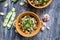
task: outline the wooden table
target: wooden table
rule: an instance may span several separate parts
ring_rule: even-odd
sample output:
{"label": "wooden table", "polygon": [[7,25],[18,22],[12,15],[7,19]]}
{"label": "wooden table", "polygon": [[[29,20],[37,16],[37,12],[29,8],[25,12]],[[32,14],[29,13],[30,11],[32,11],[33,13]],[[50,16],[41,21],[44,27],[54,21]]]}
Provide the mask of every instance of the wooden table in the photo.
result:
{"label": "wooden table", "polygon": [[[29,5],[30,4],[25,3],[25,5],[23,6],[19,6],[19,3],[23,1],[24,0],[20,0],[15,4],[11,3],[11,1],[10,0],[6,0],[9,4],[8,8],[4,8],[4,4],[5,2],[0,3],[0,12],[4,12],[5,15],[4,16],[0,16],[0,40],[60,40],[60,0],[52,0],[51,6],[50,4],[47,8],[41,9],[36,9]],[[6,15],[12,8],[13,7],[17,8],[16,9],[16,16],[18,16],[21,12],[30,11],[35,12],[41,19],[43,15],[47,13],[48,14],[50,15],[50,21],[46,22],[48,24],[46,25],[50,27],[50,28],[49,32],[48,30],[44,30],[44,32],[42,32],[40,31],[36,36],[29,38],[22,37],[22,36],[17,33],[15,33],[15,31],[13,30],[15,30],[13,26],[9,31],[6,26],[5,28],[2,27],[2,23]]]}

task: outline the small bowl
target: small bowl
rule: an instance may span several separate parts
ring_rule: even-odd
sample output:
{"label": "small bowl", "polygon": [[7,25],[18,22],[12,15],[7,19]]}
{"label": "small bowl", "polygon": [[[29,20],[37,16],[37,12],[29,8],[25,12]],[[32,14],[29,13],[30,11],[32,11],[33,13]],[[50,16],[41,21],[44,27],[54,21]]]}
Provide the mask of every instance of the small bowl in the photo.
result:
{"label": "small bowl", "polygon": [[[20,14],[19,15],[16,20],[16,29],[19,34],[25,37],[30,37],[35,36],[40,30],[42,26],[43,28],[43,24],[44,23],[40,22],[41,21],[39,17],[37,17],[39,16],[35,14],[35,13],[27,11],[28,12],[24,12]],[[20,26],[18,26],[18,23],[19,19],[23,17],[24,16],[26,15],[30,15],[34,17],[37,21],[37,29],[30,34],[27,34],[23,32],[20,28]]]}
{"label": "small bowl", "polygon": [[28,0],[26,1],[32,6],[36,8],[44,8],[48,6],[49,6],[49,5],[52,1],[53,0],[49,0],[49,1],[46,5],[37,7],[38,6],[36,6],[30,3],[32,2]]}

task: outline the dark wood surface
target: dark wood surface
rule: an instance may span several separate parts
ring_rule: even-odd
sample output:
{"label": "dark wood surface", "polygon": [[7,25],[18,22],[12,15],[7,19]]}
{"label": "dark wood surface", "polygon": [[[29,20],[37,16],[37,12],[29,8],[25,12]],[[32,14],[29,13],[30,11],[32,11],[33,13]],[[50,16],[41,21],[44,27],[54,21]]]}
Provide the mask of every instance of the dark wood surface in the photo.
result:
{"label": "dark wood surface", "polygon": [[[11,3],[11,1],[10,0],[6,0],[9,4],[8,8],[4,8],[4,4],[5,2],[0,3],[0,12],[4,12],[5,15],[4,16],[0,16],[0,40],[60,40],[60,0],[52,0],[52,2],[47,8],[41,9],[36,9],[29,5],[30,4],[25,3],[25,5],[23,6],[19,6],[19,3],[23,1],[24,0],[20,0],[15,4]],[[41,30],[36,36],[29,38],[28,38],[23,37],[17,33],[15,33],[15,31],[13,30],[15,30],[13,26],[9,31],[6,27],[4,28],[2,27],[2,23],[6,15],[11,9],[13,7],[17,8],[16,9],[16,18],[21,12],[30,11],[35,12],[41,19],[43,15],[47,13],[48,14],[50,15],[50,21],[46,22],[48,24],[46,25],[50,27],[50,30],[49,31],[45,30],[43,31],[45,32],[41,32]]]}

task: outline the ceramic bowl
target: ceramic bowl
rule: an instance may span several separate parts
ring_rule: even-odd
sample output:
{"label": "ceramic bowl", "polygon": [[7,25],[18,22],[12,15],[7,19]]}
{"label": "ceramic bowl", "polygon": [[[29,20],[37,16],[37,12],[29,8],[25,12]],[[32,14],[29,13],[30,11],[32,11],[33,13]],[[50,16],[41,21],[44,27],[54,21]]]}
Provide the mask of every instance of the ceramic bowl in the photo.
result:
{"label": "ceramic bowl", "polygon": [[44,8],[50,5],[52,1],[53,0],[49,0],[48,3],[42,6],[36,6],[32,4],[30,0],[26,0],[29,4],[35,8]]}
{"label": "ceramic bowl", "polygon": [[[25,37],[30,37],[35,36],[40,30],[42,26],[43,28],[43,24],[40,19],[38,15],[32,12],[28,11],[26,12],[20,13],[17,18],[16,21],[16,29],[19,34]],[[37,21],[37,29],[30,34],[27,34],[23,32],[20,28],[20,26],[18,26],[18,23],[19,19],[23,17],[24,16],[26,15],[30,15],[34,17]]]}

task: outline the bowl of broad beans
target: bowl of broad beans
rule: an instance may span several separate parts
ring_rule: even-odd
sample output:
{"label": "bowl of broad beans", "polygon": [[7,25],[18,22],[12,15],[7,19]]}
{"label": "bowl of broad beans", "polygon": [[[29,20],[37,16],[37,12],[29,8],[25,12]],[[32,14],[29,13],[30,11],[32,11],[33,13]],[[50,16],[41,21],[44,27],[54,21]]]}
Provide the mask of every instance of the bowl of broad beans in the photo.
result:
{"label": "bowl of broad beans", "polygon": [[26,0],[30,5],[36,8],[44,8],[48,6],[52,1],[53,0]]}
{"label": "bowl of broad beans", "polygon": [[28,11],[26,12],[22,12],[24,13],[19,14],[16,20],[16,29],[19,34],[25,37],[31,37],[36,35],[40,30],[43,26],[43,24],[40,19],[38,15],[32,12]]}

